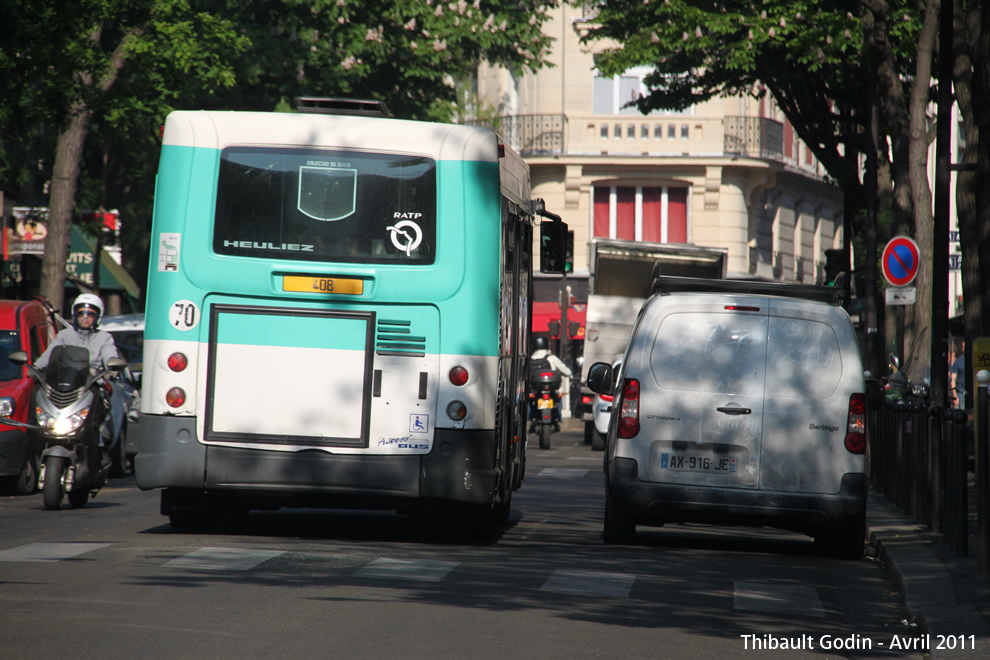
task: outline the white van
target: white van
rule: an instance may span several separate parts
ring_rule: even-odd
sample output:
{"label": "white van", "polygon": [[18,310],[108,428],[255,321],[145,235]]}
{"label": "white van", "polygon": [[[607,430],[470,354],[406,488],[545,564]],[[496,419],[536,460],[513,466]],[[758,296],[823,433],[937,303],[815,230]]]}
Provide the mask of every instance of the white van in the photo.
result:
{"label": "white van", "polygon": [[852,323],[841,305],[842,289],[794,284],[665,277],[654,279],[653,294],[641,309],[625,351],[618,380],[614,382],[611,364],[598,363],[589,370],[588,386],[596,392],[611,392],[618,381],[609,426],[605,459],[607,491],[604,537],[610,543],[632,542],[637,524],[660,526],[668,522],[696,522],[733,525],[770,526],[803,532],[815,538],[816,546],[832,556],[855,558],[863,554],[868,477],[865,472],[866,404],[863,364]]}

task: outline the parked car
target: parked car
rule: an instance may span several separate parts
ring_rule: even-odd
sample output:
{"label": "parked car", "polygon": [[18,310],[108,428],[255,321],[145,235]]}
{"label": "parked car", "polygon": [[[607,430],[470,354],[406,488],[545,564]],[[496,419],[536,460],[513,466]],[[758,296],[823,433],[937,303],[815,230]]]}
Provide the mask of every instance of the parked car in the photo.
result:
{"label": "parked car", "polygon": [[609,422],[611,414],[615,390],[618,385],[619,369],[621,365],[621,356],[612,363],[613,377],[613,389],[608,393],[596,393],[592,407],[593,421],[595,428],[595,434],[592,438],[592,450],[600,451],[605,449]]}
{"label": "parked car", "polygon": [[[51,309],[40,300],[24,301],[0,300],[0,415],[24,423],[28,423],[35,384],[25,367],[12,364],[7,357],[11,352],[25,351],[31,363],[38,358],[55,336],[57,329]],[[25,429],[0,423],[0,487],[18,494],[34,493],[37,487],[40,453],[40,446],[36,446]]]}
{"label": "parked car", "polygon": [[[653,294],[640,311],[625,353],[620,386],[613,402],[606,451],[606,499],[604,539],[612,543],[632,542],[637,524],[659,526],[669,522],[769,526],[807,533],[819,549],[835,557],[861,557],[864,546],[867,481],[865,465],[867,407],[863,367],[854,327],[841,305],[841,289],[795,284],[665,277],[655,277]],[[613,366],[598,362],[589,371],[588,386],[599,394],[613,391]]]}
{"label": "parked car", "polygon": [[132,465],[138,450],[137,443],[137,434],[134,427],[139,421],[139,414],[141,399],[141,380],[143,361],[144,313],[106,316],[100,324],[100,328],[112,334],[121,357],[129,363],[117,381],[121,386],[123,398],[127,406],[124,449],[127,461]]}

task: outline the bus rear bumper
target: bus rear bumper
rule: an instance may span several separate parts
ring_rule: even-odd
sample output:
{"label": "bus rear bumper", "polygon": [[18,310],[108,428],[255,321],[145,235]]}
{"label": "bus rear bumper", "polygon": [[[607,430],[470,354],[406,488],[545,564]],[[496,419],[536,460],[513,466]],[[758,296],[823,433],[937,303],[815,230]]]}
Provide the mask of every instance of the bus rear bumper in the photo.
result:
{"label": "bus rear bumper", "polygon": [[195,439],[195,418],[142,415],[139,426],[139,450],[135,460],[136,481],[141,489],[170,488],[175,498],[182,493],[210,493],[212,498],[229,503],[236,499],[249,508],[310,507],[403,509],[411,505],[424,506],[447,503],[487,505],[492,503],[497,481],[494,465],[494,433],[490,431],[468,431],[436,430],[432,452],[424,455],[332,454],[316,449],[299,452],[285,452],[203,445]]}

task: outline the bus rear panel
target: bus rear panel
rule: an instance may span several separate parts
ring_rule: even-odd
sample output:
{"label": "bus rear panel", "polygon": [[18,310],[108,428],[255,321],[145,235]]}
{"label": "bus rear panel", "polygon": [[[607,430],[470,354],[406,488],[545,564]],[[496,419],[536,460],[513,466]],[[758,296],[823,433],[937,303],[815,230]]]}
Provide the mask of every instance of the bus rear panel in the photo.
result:
{"label": "bus rear panel", "polygon": [[372,507],[430,511],[507,509],[511,491],[521,484],[526,432],[518,397],[529,315],[531,227],[528,211],[528,169],[486,129],[382,119],[283,113],[174,112],[166,122],[157,185],[146,313],[143,388],[136,473],[140,488],[163,488],[162,509],[177,524],[231,511],[286,506]]}

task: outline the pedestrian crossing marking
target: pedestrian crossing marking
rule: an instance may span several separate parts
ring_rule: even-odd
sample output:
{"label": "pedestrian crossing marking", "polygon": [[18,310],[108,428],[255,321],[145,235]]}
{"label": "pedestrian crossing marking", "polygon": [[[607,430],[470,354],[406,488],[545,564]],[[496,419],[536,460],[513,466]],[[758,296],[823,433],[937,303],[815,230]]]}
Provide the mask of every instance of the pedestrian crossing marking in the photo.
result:
{"label": "pedestrian crossing marking", "polygon": [[585,469],[571,468],[545,468],[538,473],[538,476],[544,476],[556,478],[582,478],[588,474],[589,470]]}
{"label": "pedestrian crossing marking", "polygon": [[71,558],[76,556],[112,545],[111,543],[77,542],[67,542],[65,543],[32,543],[0,552],[0,561],[9,562],[53,562]]}
{"label": "pedestrian crossing marking", "polygon": [[557,569],[540,589],[544,591],[616,598],[628,598],[636,576],[628,574]]}
{"label": "pedestrian crossing marking", "polygon": [[812,587],[792,585],[778,585],[750,582],[734,582],[734,609],[773,613],[792,614],[820,618],[825,618],[825,613],[816,589]]}
{"label": "pedestrian crossing marking", "polygon": [[453,562],[426,560],[400,560],[385,558],[378,558],[355,573],[357,577],[384,579],[399,579],[419,581],[436,582],[443,580],[450,571],[457,566],[460,562]]}
{"label": "pedestrian crossing marking", "polygon": [[205,547],[168,561],[165,565],[174,568],[216,570],[242,571],[251,569],[268,560],[285,553],[281,551],[265,551],[261,550]]}

